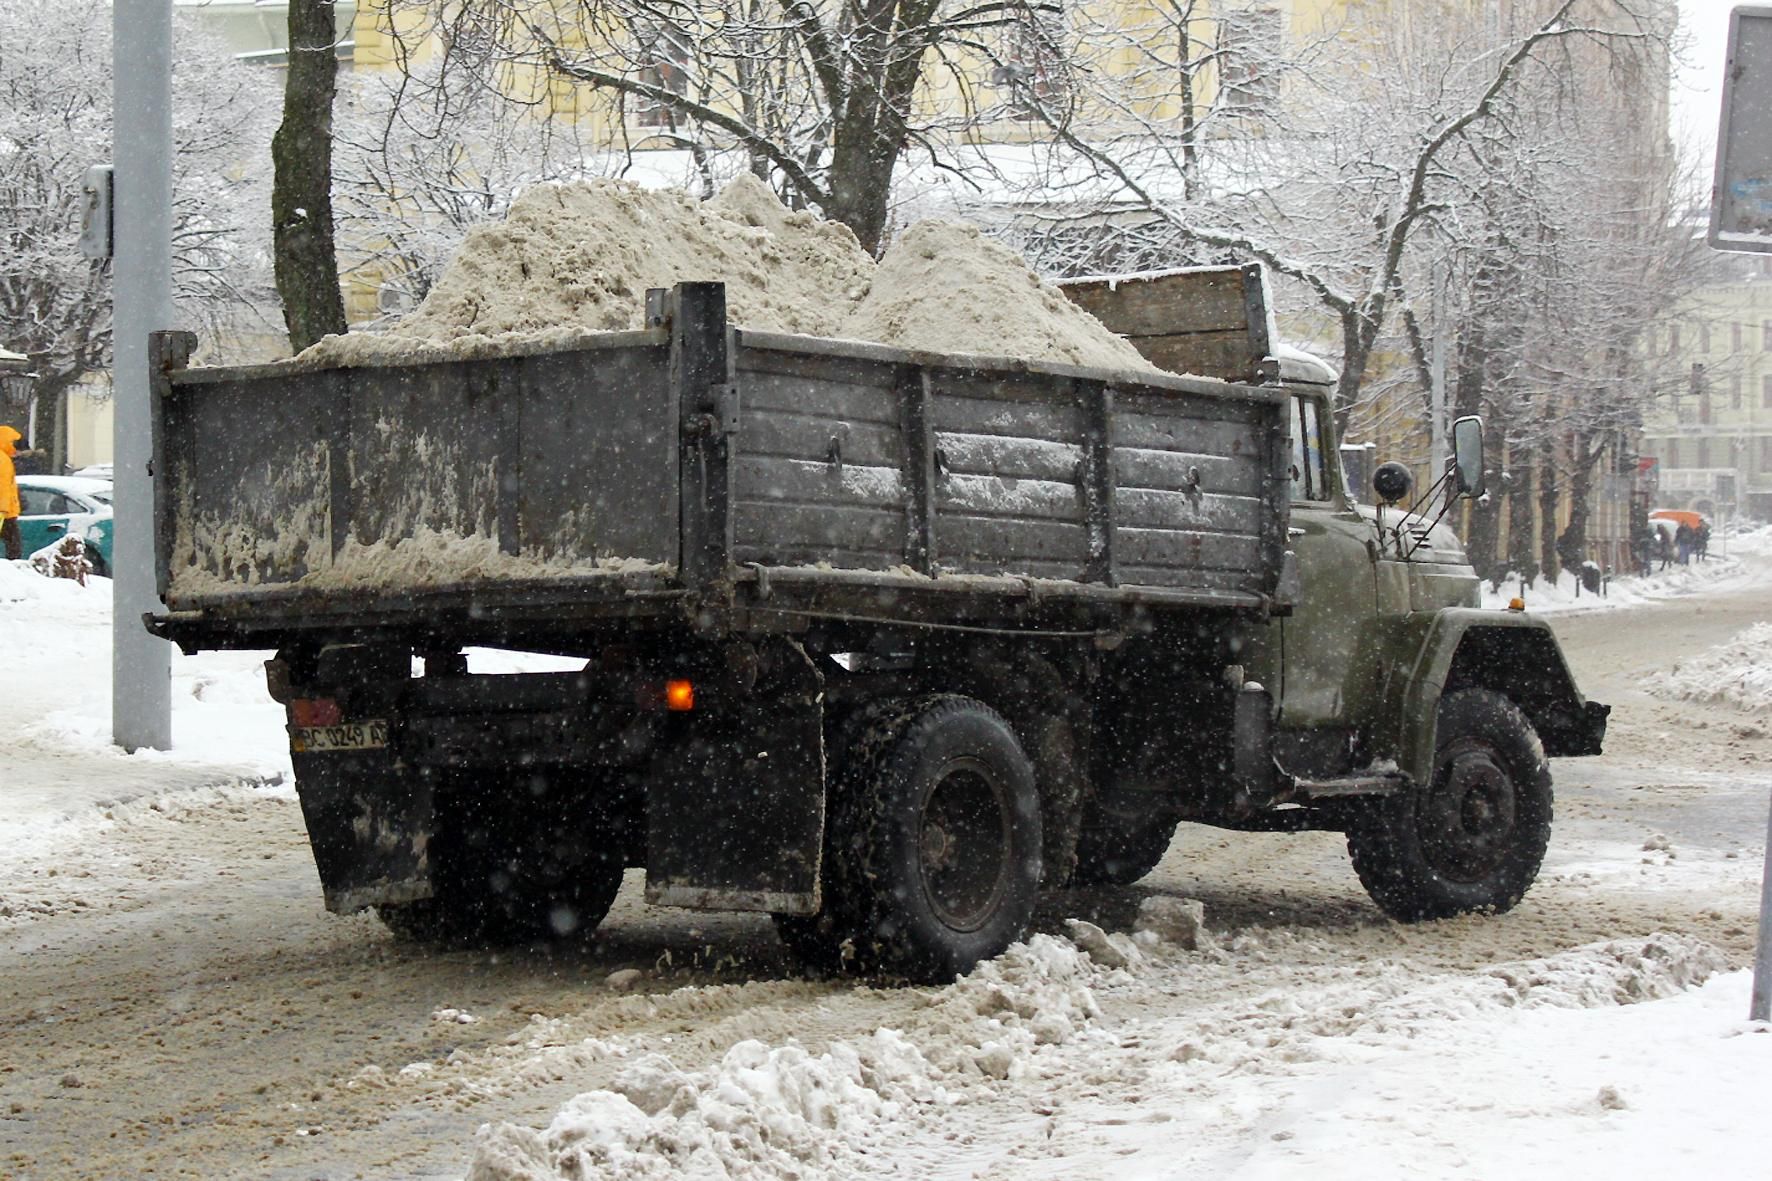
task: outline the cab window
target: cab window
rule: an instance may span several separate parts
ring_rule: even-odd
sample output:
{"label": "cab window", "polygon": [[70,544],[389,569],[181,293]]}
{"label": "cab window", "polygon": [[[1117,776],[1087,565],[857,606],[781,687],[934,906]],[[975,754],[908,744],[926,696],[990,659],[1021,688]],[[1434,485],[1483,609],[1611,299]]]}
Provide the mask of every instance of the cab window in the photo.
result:
{"label": "cab window", "polygon": [[1316,398],[1300,396],[1292,399],[1290,431],[1292,452],[1290,473],[1293,501],[1325,501],[1330,499],[1328,469],[1322,425],[1322,402]]}

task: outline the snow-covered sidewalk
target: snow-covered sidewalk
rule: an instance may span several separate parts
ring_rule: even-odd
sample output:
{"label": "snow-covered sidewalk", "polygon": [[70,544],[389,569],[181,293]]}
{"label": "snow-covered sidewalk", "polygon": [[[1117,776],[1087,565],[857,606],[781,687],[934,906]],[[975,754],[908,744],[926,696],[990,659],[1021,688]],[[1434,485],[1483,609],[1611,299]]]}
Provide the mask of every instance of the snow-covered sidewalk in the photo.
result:
{"label": "snow-covered sidewalk", "polygon": [[267,653],[205,653],[195,657],[172,655],[173,750],[124,753],[111,742],[111,580],[93,577],[86,585],[40,575],[24,562],[0,562],[0,697],[7,720],[7,741],[0,755],[0,832],[7,855],[16,855],[68,825],[93,823],[100,807],[199,788],[239,786],[242,790],[291,782],[282,712],[266,693],[262,665]]}
{"label": "snow-covered sidewalk", "polygon": [[1485,608],[1504,609],[1513,597],[1522,597],[1532,613],[1550,614],[1634,607],[1707,593],[1721,593],[1743,587],[1760,574],[1764,559],[1772,552],[1772,528],[1758,527],[1750,530],[1732,531],[1703,562],[1696,559],[1685,565],[1674,564],[1645,576],[1615,575],[1605,578],[1599,595],[1584,588],[1573,573],[1564,572],[1555,581],[1544,577],[1524,587],[1519,579],[1505,579],[1498,589],[1484,583],[1481,598]]}

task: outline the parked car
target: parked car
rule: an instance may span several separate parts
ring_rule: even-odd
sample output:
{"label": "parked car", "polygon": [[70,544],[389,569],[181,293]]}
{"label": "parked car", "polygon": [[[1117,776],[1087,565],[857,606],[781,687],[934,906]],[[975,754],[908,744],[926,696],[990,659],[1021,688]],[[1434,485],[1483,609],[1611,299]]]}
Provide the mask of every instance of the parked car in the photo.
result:
{"label": "parked car", "polygon": [[24,552],[29,555],[71,534],[83,538],[94,573],[109,577],[112,566],[113,517],[111,504],[112,486],[108,480],[90,478],[20,475],[18,479],[21,513],[19,522]]}
{"label": "parked car", "polygon": [[71,473],[75,477],[96,479],[110,482],[114,479],[112,463],[100,463],[83,467]]}

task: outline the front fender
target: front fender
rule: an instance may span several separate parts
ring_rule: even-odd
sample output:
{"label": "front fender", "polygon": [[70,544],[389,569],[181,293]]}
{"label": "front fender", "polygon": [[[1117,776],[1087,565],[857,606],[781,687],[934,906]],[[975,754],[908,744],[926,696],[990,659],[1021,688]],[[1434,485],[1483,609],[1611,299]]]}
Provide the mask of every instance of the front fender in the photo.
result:
{"label": "front fender", "polygon": [[1369,734],[1374,754],[1394,757],[1402,770],[1420,783],[1432,775],[1438,705],[1444,694],[1470,688],[1488,689],[1511,699],[1532,721],[1549,756],[1571,756],[1600,754],[1609,707],[1588,701],[1581,695],[1553,632],[1543,619],[1525,612],[1448,608],[1430,613],[1414,613],[1398,618],[1381,639],[1384,687],[1382,709]]}

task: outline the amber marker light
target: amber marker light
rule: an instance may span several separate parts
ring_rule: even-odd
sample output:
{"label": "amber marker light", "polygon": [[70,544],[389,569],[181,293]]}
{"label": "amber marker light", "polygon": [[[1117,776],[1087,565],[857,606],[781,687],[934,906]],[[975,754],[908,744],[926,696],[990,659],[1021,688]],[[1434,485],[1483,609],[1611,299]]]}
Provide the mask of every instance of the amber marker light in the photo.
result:
{"label": "amber marker light", "polygon": [[293,724],[298,727],[323,727],[340,725],[343,720],[342,711],[336,699],[321,698],[317,699],[294,699],[289,704],[290,715]]}
{"label": "amber marker light", "polygon": [[1526,607],[1525,600],[1519,597],[1515,597],[1509,600],[1508,608],[1510,611],[1523,612]]}
{"label": "amber marker light", "polygon": [[685,712],[693,710],[695,702],[694,687],[692,681],[685,679],[666,680],[665,689],[665,703],[668,710],[675,712]]}

